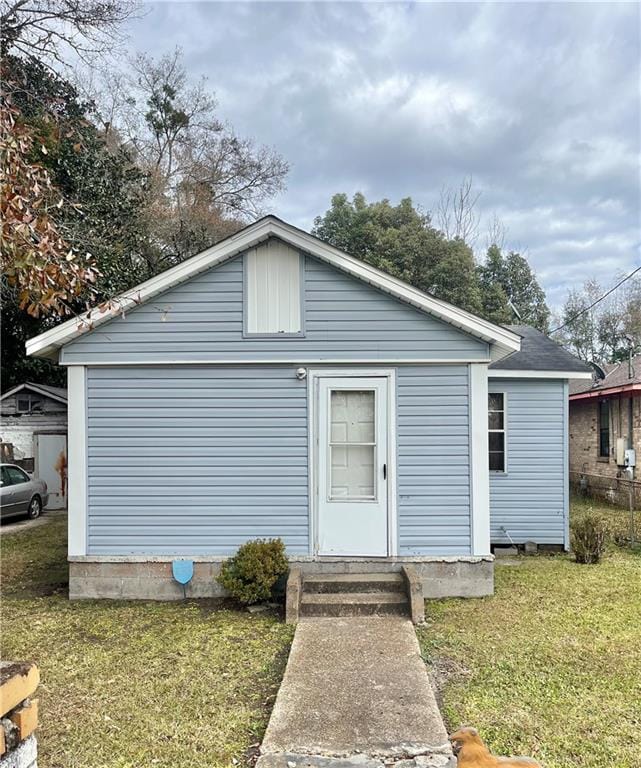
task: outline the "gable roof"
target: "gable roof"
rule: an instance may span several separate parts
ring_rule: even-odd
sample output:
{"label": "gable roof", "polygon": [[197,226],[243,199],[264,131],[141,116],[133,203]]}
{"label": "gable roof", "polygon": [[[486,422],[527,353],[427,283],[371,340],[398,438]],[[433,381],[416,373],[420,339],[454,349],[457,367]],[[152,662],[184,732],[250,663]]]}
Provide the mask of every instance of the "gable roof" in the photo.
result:
{"label": "gable roof", "polygon": [[485,320],[433,296],[427,294],[351,256],[308,233],[270,215],[259,220],[215,245],[122,294],[106,306],[95,308],[27,341],[26,346],[27,354],[42,357],[55,357],[58,349],[78,337],[129,309],[144,303],[161,293],[272,237],[277,237],[294,247],[311,255],[412,305],[473,336],[493,345],[493,359],[499,358],[520,348],[520,336],[513,331]]}
{"label": "gable roof", "polygon": [[605,373],[605,378],[593,377],[591,381],[575,380],[570,382],[570,399],[584,399],[588,397],[604,396],[617,393],[641,391],[641,354],[632,357],[631,370],[627,360],[616,363],[605,364],[601,367]]}
{"label": "gable roof", "polygon": [[63,388],[29,382],[25,382],[5,392],[0,395],[0,401],[6,398],[26,389],[37,393],[62,403],[67,404],[67,390]]}
{"label": "gable roof", "polygon": [[592,378],[592,368],[567,351],[547,336],[531,326],[525,325],[510,325],[509,328],[522,337],[521,350],[490,364],[490,375],[504,375],[522,373],[528,373],[534,377],[538,374],[542,376],[546,374],[564,378]]}

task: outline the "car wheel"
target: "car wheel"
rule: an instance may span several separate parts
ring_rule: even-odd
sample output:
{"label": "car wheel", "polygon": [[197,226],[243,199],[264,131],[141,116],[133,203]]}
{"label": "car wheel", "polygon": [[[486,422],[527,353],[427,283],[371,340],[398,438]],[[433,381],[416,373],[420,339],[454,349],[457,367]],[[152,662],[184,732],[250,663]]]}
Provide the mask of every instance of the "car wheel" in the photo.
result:
{"label": "car wheel", "polygon": [[42,502],[38,496],[34,496],[31,500],[28,509],[28,515],[29,519],[37,519],[40,515],[42,511]]}

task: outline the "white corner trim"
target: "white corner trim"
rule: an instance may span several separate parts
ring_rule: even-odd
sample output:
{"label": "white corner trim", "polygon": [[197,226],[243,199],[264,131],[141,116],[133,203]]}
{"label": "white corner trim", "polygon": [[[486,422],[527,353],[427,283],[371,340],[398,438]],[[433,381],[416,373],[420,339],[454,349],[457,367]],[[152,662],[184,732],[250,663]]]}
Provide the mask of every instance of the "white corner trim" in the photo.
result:
{"label": "white corner trim", "polygon": [[469,368],[470,374],[470,445],[471,533],[471,553],[475,556],[485,556],[490,554],[490,507],[488,433],[488,367],[483,364],[471,364]]}
{"label": "white corner trim", "polygon": [[270,237],[278,237],[289,245],[327,262],[347,273],[375,286],[468,333],[489,343],[496,343],[506,354],[520,350],[521,336],[423,292],[323,242],[317,238],[272,216],[268,216],[184,262],[123,293],[107,305],[103,305],[27,341],[26,350],[28,355],[49,356],[62,346],[105,322],[147,301],[158,294],[254,246]]}
{"label": "white corner trim", "polygon": [[555,379],[591,379],[593,375],[592,372],[576,372],[548,370],[543,371],[537,370],[519,370],[499,369],[495,370],[490,367],[488,374],[490,379],[497,378],[522,378]]}
{"label": "white corner trim", "polygon": [[86,369],[83,365],[68,368],[68,534],[68,556],[83,556],[87,554],[87,428],[86,401]]}

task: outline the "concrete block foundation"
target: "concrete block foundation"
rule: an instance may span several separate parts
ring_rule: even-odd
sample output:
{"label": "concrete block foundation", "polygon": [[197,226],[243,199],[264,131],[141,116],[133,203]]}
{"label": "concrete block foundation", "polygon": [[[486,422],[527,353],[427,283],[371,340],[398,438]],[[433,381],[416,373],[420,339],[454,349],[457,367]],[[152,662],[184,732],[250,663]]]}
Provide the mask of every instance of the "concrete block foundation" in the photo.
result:
{"label": "concrete block foundation", "polygon": [[[350,559],[304,560],[292,560],[292,567],[299,567],[303,574],[322,573],[362,573],[401,572],[404,565],[412,564],[417,578],[422,584],[424,598],[462,597],[482,597],[493,593],[494,557],[479,557]],[[146,559],[139,556],[116,558],[90,557],[72,558],[69,564],[69,599],[93,599],[97,598],[120,599],[173,600],[184,599],[183,589],[172,577],[171,558],[153,557]],[[187,598],[224,598],[226,593],[216,580],[223,562],[194,558],[194,577],[185,589]]]}

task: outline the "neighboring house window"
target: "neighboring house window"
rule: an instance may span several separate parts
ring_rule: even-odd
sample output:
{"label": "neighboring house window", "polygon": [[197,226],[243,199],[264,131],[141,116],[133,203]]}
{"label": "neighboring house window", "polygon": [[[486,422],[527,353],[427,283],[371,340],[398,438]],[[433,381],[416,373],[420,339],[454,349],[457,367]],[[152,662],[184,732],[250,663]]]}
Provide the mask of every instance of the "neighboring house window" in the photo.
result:
{"label": "neighboring house window", "polygon": [[488,418],[489,440],[489,465],[490,471],[505,472],[505,397],[504,393],[490,393],[488,397]]}
{"label": "neighboring house window", "polygon": [[610,454],[610,405],[609,400],[601,400],[598,405],[599,427],[599,458],[609,458]]}
{"label": "neighboring house window", "polygon": [[274,336],[272,335],[287,334],[300,335],[302,331],[301,292],[301,257],[299,252],[278,240],[270,240],[245,253],[245,334]]}
{"label": "neighboring house window", "polygon": [[28,413],[41,410],[41,398],[39,397],[28,394],[16,395],[16,410],[20,413]]}

